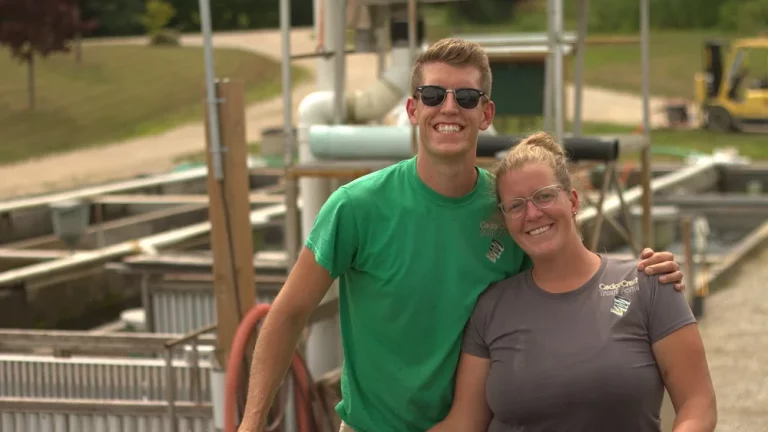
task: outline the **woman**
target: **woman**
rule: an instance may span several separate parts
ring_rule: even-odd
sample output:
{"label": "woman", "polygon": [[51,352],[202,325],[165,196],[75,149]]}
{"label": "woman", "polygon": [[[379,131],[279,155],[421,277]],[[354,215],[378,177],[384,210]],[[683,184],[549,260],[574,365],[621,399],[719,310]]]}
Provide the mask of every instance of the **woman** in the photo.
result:
{"label": "woman", "polygon": [[583,244],[575,222],[580,197],[572,187],[563,150],[548,134],[538,133],[526,139],[508,153],[496,169],[496,194],[507,230],[533,261],[532,269],[495,284],[482,294],[465,329],[453,405],[445,420],[430,431],[490,432],[535,431],[633,432],[660,431],[659,415],[665,386],[676,410],[675,432],[713,431],[716,424],[716,402],[700,334],[684,294],[637,270],[637,261],[612,259],[592,253]]}

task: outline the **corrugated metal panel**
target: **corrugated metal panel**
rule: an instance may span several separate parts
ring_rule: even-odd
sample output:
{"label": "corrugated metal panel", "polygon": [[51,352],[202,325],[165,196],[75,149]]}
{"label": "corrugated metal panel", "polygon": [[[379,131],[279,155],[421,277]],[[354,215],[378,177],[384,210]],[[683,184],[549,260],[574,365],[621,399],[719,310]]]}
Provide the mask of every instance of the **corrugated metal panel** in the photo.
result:
{"label": "corrugated metal panel", "polygon": [[[215,323],[216,321],[215,299],[211,291],[202,291],[198,289],[192,289],[188,291],[177,289],[167,291],[155,288],[151,296],[154,331],[160,333],[168,333],[185,334]],[[258,296],[256,301],[270,303],[275,299],[271,296]]]}
{"label": "corrugated metal panel", "polygon": [[127,414],[106,415],[100,414],[92,414],[38,413],[22,412],[18,413],[0,412],[0,432],[214,432],[213,417],[207,418],[178,416],[178,431],[172,431],[167,416],[143,416]]}
{"label": "corrugated metal panel", "polygon": [[[60,398],[75,399],[157,400],[167,400],[165,391],[167,378],[164,359],[95,358],[91,357],[65,358],[57,358],[50,356],[0,354],[0,397]],[[196,374],[193,367],[184,360],[177,359],[173,363],[176,379],[176,399],[182,401],[196,401],[197,393],[193,387],[193,382],[199,377],[201,401],[210,401],[210,362],[200,359],[200,374]]]}

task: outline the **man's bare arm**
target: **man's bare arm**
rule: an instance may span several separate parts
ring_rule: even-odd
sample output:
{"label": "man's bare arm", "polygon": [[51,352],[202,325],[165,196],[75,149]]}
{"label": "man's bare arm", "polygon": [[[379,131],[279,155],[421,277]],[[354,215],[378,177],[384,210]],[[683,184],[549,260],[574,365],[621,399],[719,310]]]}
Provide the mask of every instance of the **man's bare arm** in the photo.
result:
{"label": "man's bare arm", "polygon": [[328,271],[316,262],[313,252],[305,247],[300,252],[297,262],[272,305],[265,319],[257,339],[250,374],[248,396],[242,423],[237,432],[263,432],[267,414],[273,403],[277,391],[286,374],[300,335],[313,311],[328,291],[332,281]]}

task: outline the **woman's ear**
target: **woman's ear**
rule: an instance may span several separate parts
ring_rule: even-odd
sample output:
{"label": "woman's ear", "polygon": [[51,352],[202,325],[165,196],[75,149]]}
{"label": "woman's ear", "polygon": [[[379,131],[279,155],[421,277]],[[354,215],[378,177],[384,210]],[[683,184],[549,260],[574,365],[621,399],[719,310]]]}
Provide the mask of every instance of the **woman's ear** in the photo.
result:
{"label": "woman's ear", "polygon": [[574,188],[572,188],[569,194],[569,199],[571,203],[571,206],[573,215],[576,215],[578,213],[580,201],[579,203],[579,196],[577,190]]}

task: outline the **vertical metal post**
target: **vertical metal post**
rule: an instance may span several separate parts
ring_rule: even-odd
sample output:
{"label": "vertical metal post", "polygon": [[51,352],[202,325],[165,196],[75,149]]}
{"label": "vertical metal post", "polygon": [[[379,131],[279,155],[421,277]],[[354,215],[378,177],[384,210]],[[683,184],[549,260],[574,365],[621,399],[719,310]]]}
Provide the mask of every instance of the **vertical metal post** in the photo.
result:
{"label": "vertical metal post", "polygon": [[583,83],[585,52],[585,42],[587,31],[589,0],[580,0],[579,7],[579,23],[574,76],[574,106],[573,127],[572,132],[574,136],[581,136],[582,130],[583,100]]}
{"label": "vertical metal post", "polygon": [[688,290],[684,294],[690,306],[693,302],[691,293],[696,290],[696,282],[694,266],[694,257],[692,245],[692,227],[691,218],[688,216],[682,216],[680,219],[680,231],[684,262],[684,273],[689,281],[687,285]]}
{"label": "vertical metal post", "polygon": [[140,288],[145,318],[145,330],[150,333],[155,333],[155,328],[152,292],[150,276],[147,272],[142,272],[140,276]]}
{"label": "vertical metal post", "polygon": [[[597,251],[599,241],[602,228],[602,222],[604,218],[603,207],[605,197],[609,190],[613,179],[616,175],[615,168],[615,161],[610,161],[605,166],[605,170],[599,198],[598,202],[596,206],[597,212],[594,222],[594,225],[592,235],[590,242],[590,250]],[[618,191],[620,195],[622,191]]]}
{"label": "vertical metal post", "polygon": [[[292,79],[291,68],[291,46],[290,42],[291,32],[291,0],[280,0],[279,9],[279,17],[281,36],[281,61],[284,132],[284,172],[286,213],[284,229],[284,235],[287,261],[286,272],[290,273],[297,260],[300,242],[300,237],[298,203],[298,179],[291,176],[291,169],[294,163],[293,153],[295,140],[293,124]],[[286,414],[283,431],[296,432],[295,409],[292,403],[293,393],[289,393],[289,401],[284,409]],[[321,8],[315,7],[315,23],[320,23],[325,18]],[[314,4],[318,6],[319,1]]]}
{"label": "vertical metal post", "polygon": [[96,232],[97,239],[96,244],[99,249],[106,247],[105,232],[104,209],[104,204],[94,203],[95,218],[95,222],[98,226],[97,233]]}
{"label": "vertical metal post", "polygon": [[563,146],[564,124],[564,105],[563,101],[564,89],[564,76],[563,53],[563,0],[553,0],[554,11],[553,18],[555,28],[554,30],[555,40],[554,63],[553,74],[554,84],[552,88],[554,99],[554,139]]}
{"label": "vertical metal post", "polygon": [[643,194],[642,198],[643,212],[642,222],[643,230],[643,246],[648,247],[652,247],[653,231],[653,227],[651,210],[653,205],[651,186],[651,136],[650,113],[649,97],[650,89],[650,72],[649,68],[650,64],[649,41],[649,0],[640,0],[641,34],[641,62],[642,84],[643,133],[645,140],[645,145],[642,151],[642,182]]}
{"label": "vertical metal post", "polygon": [[286,186],[285,195],[286,213],[284,229],[285,244],[288,261],[287,272],[290,272],[297,259],[299,246],[299,239],[298,188],[297,181],[290,173],[294,161],[293,156],[295,140],[293,122],[292,82],[290,33],[291,27],[291,5],[290,0],[280,0],[281,59],[281,63],[284,131],[284,179]]}
{"label": "vertical metal post", "polygon": [[[408,31],[409,55],[411,65],[415,59],[417,40],[417,24],[418,20],[417,7],[417,0],[408,0]],[[418,153],[417,128],[416,125],[411,125],[411,151],[414,155]]]}
{"label": "vertical metal post", "polygon": [[334,123],[341,126],[347,119],[346,110],[345,87],[345,80],[346,72],[345,68],[346,50],[346,20],[347,0],[335,0],[332,11],[338,14],[337,19],[337,27],[335,28],[329,26],[328,29],[334,32],[333,36],[335,40],[334,59],[334,79],[333,81],[335,98],[334,101]]}
{"label": "vertical metal post", "polygon": [[201,24],[201,30],[203,41],[203,47],[205,74],[206,92],[206,99],[209,106],[208,112],[210,125],[209,131],[210,151],[212,154],[212,161],[214,176],[215,180],[222,180],[223,174],[218,113],[218,98],[215,86],[215,76],[212,43],[212,32],[210,8],[210,0],[199,0],[199,9]]}
{"label": "vertical metal post", "polygon": [[[312,324],[309,329],[306,345],[306,354],[307,366],[312,376],[320,376],[338,367],[342,362],[342,351],[338,318]],[[321,207],[331,193],[329,179],[316,178],[318,179],[305,179],[323,186],[302,191],[302,197],[307,196],[302,201],[302,225],[306,224],[306,228],[302,228],[302,238],[306,237],[311,229],[313,221]],[[335,0],[325,6],[325,28],[335,32],[335,37],[331,38],[334,42],[331,48],[338,56],[345,56],[344,45],[337,45],[340,41],[339,35],[345,30],[345,24],[343,11],[346,0]],[[324,298],[326,301],[338,298],[338,279],[331,286]],[[317,208],[311,208],[309,204],[310,199],[317,204]],[[339,84],[339,80],[334,79],[330,82]],[[334,69],[332,73],[341,72]],[[319,86],[323,85],[318,81]]]}
{"label": "vertical metal post", "polygon": [[166,392],[168,407],[169,426],[171,432],[178,432],[178,419],[176,415],[176,409],[175,405],[176,397],[176,390],[175,375],[172,362],[173,360],[173,348],[166,348],[166,354],[165,358],[166,368]]}
{"label": "vertical metal post", "polygon": [[554,28],[554,2],[557,0],[547,0],[547,24],[548,46],[548,52],[545,63],[545,70],[543,110],[544,111],[543,126],[543,130],[552,133],[553,131],[553,98],[554,92],[553,88],[555,41]]}
{"label": "vertical metal post", "polygon": [[192,394],[191,396],[195,402],[200,403],[202,402],[202,383],[201,370],[200,366],[198,337],[196,337],[191,340],[192,355],[191,353],[192,367],[190,390]]}

